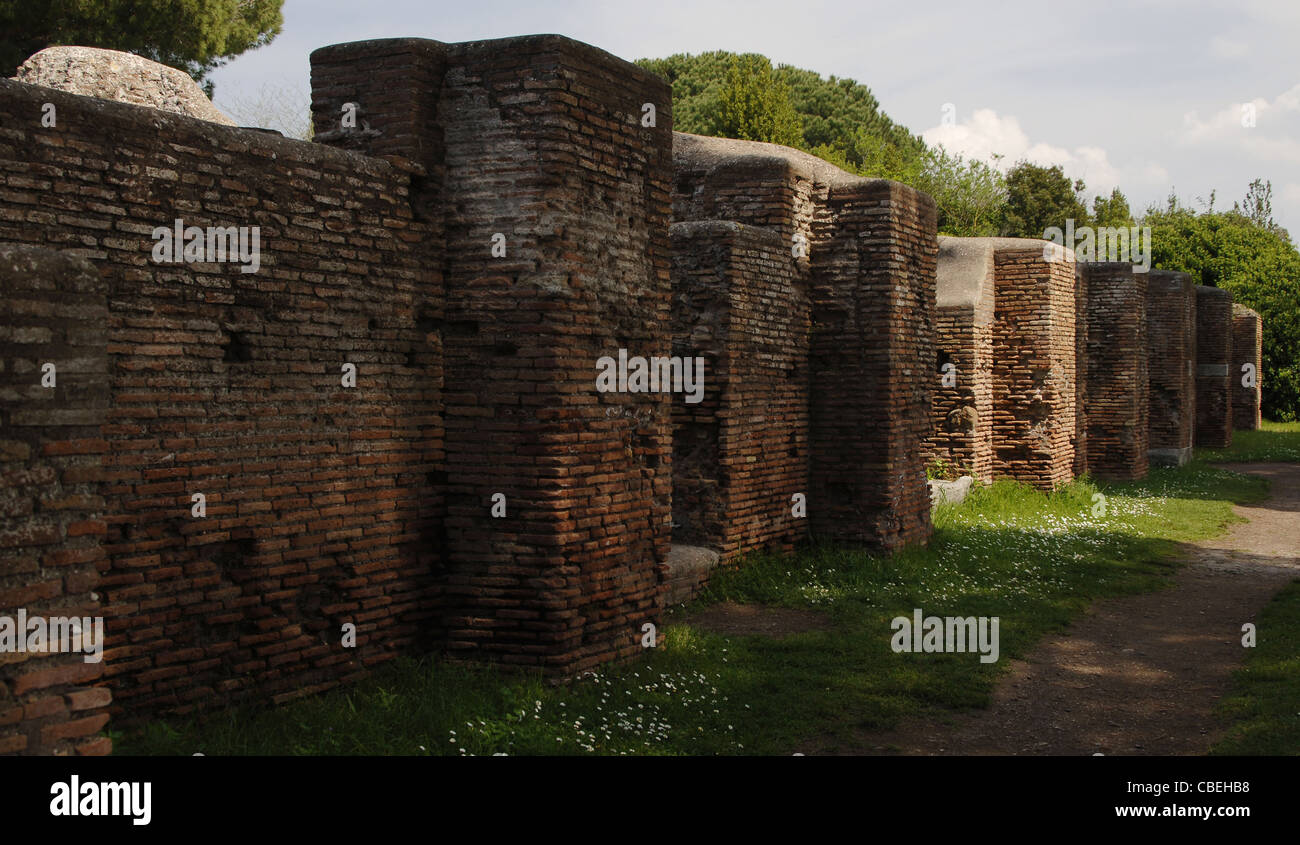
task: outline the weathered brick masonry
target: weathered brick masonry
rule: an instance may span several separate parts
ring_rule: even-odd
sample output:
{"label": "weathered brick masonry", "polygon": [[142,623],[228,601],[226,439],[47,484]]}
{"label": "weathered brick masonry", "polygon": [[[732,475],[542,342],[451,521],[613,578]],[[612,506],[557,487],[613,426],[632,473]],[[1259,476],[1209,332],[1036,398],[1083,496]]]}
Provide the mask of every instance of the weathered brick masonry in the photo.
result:
{"label": "weathered brick masonry", "polygon": [[[104,669],[117,711],[136,718],[253,696],[280,699],[329,687],[399,653],[447,646],[453,653],[537,665],[562,674],[639,650],[640,624],[658,618],[661,570],[669,539],[670,433],[667,395],[597,393],[595,360],[606,353],[663,354],[670,348],[668,246],[671,108],[663,81],[585,45],[555,36],[460,45],[405,40],[341,46],[317,53],[315,104],[322,140],[390,156],[389,160],[11,82],[0,82],[0,240],[41,245],[91,259],[107,287],[106,336],[95,351],[105,362],[107,404],[95,436],[69,438],[46,421],[42,437],[75,443],[78,483],[99,485],[78,507],[102,514],[102,538],[70,506],[61,517],[85,529],[59,566],[94,564],[81,545],[98,544],[107,642]],[[260,226],[260,269],[245,274],[233,263],[155,263],[153,231],[178,218],[187,226]],[[0,577],[17,575],[33,608],[54,594],[29,567],[31,548],[22,539]],[[4,454],[28,462],[42,442],[18,420],[6,419],[0,442],[25,444]],[[40,394],[51,420],[79,412],[63,390]],[[360,105],[357,131],[328,132],[344,101]],[[8,750],[57,751],[65,732],[39,746],[3,735]],[[658,128],[639,125],[645,102],[658,105]],[[344,622],[358,625],[357,648],[340,646]],[[504,493],[508,515],[493,520],[490,497]],[[45,102],[57,106],[57,127],[39,125]],[[345,362],[357,367],[356,387],[341,384]],[[194,493],[206,495],[206,517],[190,511]],[[497,232],[505,234],[505,257],[490,254]],[[23,396],[40,373],[23,372]],[[6,681],[4,696],[28,693]],[[75,578],[67,594],[90,589]]]}
{"label": "weathered brick masonry", "polygon": [[1144,478],[1148,470],[1148,436],[1149,404],[1147,330],[1147,273],[1134,272],[1132,264],[1119,262],[1079,263],[1087,288],[1087,358],[1088,380],[1084,390],[1089,472],[1101,478],[1116,479]]}
{"label": "weathered brick masonry", "polygon": [[[1262,371],[1262,321],[1258,313],[1242,305],[1233,304],[1233,348],[1230,372],[1233,383],[1232,407],[1234,428],[1241,430],[1254,430],[1261,427],[1261,392],[1260,375]],[[1252,365],[1255,377],[1253,386],[1247,386],[1247,365]]]}
{"label": "weathered brick masonry", "polygon": [[1233,332],[1232,297],[1230,292],[1222,289],[1197,285],[1196,289],[1197,361],[1195,442],[1197,446],[1222,448],[1231,445],[1233,419],[1232,336]]}
{"label": "weathered brick masonry", "polygon": [[[993,426],[993,328],[995,301],[994,246],[990,239],[940,237],[936,279],[935,345],[938,353],[933,381],[931,459],[938,459],[984,483],[993,480],[994,451]],[[943,386],[945,372],[951,376],[953,387]]]}
{"label": "weathered brick masonry", "polygon": [[1173,271],[1150,270],[1147,274],[1147,305],[1149,401],[1149,436],[1148,453],[1152,465],[1181,465],[1191,459],[1195,416],[1196,376],[1196,301],[1195,286],[1189,274]]}
{"label": "weathered brick masonry", "polygon": [[[107,753],[107,739],[94,737],[111,713],[133,720],[249,699],[281,701],[334,686],[402,653],[444,652],[569,674],[640,651],[641,625],[660,620],[672,537],[732,556],[760,547],[788,549],[808,532],[889,552],[931,534],[926,455],[1051,489],[1089,466],[1116,476],[1145,472],[1146,336],[1184,357],[1197,333],[1196,442],[1222,446],[1231,432],[1231,296],[1198,287],[1193,333],[1186,305],[1143,326],[1150,292],[1110,264],[1078,269],[1068,251],[1034,240],[954,239],[936,300],[936,210],[929,196],[894,182],[860,178],[790,148],[672,133],[670,90],[664,80],[589,46],[553,35],[460,44],[401,38],[327,47],[312,54],[315,144],[0,79],[0,612],[106,616],[104,663],[72,655],[0,655],[0,753]],[[681,393],[598,391],[598,359],[631,356],[705,357],[704,402],[689,404]],[[259,227],[258,270],[234,260],[155,261],[155,231],[191,227]],[[1163,361],[1150,380],[1162,390],[1159,437],[1186,438],[1190,388]],[[686,595],[712,562],[706,551],[689,557]],[[944,362],[957,364],[957,390],[940,388]],[[45,361],[59,368],[56,388],[39,386]],[[794,494],[807,493],[807,520],[790,513]],[[357,625],[356,648],[342,646],[344,624]],[[57,108],[56,126],[41,126],[47,102]]]}
{"label": "weathered brick masonry", "polygon": [[[1082,450],[1082,405],[1079,395],[1083,363],[1077,353],[1086,332],[1079,307],[1084,290],[1077,284],[1071,252],[1037,239],[942,237],[938,269],[936,339],[939,357],[935,378],[930,455],[961,467],[982,482],[1008,476],[1047,489],[1074,478],[1077,456]],[[942,386],[942,364],[955,364],[956,387]]]}
{"label": "weathered brick masonry", "polygon": [[[441,491],[430,475],[441,464],[440,339],[427,325],[442,309],[437,271],[423,253],[428,227],[414,218],[407,192],[411,174],[397,164],[271,135],[5,81],[0,83],[0,240],[48,246],[91,260],[107,284],[107,380],[111,401],[98,439],[86,439],[80,448],[103,458],[98,493],[104,500],[100,591],[106,623],[105,677],[113,690],[114,711],[136,717],[253,695],[277,698],[320,690],[437,634],[435,568]],[[153,229],[181,217],[187,226],[260,226],[260,270],[244,274],[235,263],[159,263],[152,260]],[[45,101],[57,106],[57,127],[43,128],[37,118]],[[43,413],[58,417],[65,394],[40,397]],[[357,624],[357,648],[341,648],[341,625]],[[356,388],[341,386],[343,364],[357,366]],[[192,494],[206,496],[206,517],[193,516]]]}
{"label": "weathered brick masonry", "polygon": [[[46,617],[93,617],[101,614],[96,590],[104,557],[104,502],[98,486],[105,444],[99,432],[109,406],[108,363],[106,352],[107,284],[87,261],[42,248],[6,244],[0,247],[0,404],[0,616],[17,622],[19,610]],[[104,661],[86,662],[83,654],[0,652],[0,754],[105,754],[112,741],[95,735],[108,720],[109,690],[91,685],[104,673]],[[45,375],[53,378],[53,386],[42,386]]]}
{"label": "weathered brick masonry", "polygon": [[675,134],[673,214],[676,221],[725,220],[776,230],[791,253],[798,280],[808,279],[811,316],[809,359],[810,466],[807,503],[811,532],[888,551],[928,537],[931,530],[928,493],[924,475],[924,451],[929,432],[935,261],[937,252],[934,203],[927,195],[897,183],[854,177],[817,158],[777,145]]}
{"label": "weathered brick masonry", "polygon": [[[1018,480],[1047,490],[1074,478],[1080,392],[1077,374],[1078,350],[1076,281],[1074,258],[1067,250],[1044,241],[994,239],[995,315],[993,330],[993,410],[994,474]],[[1045,258],[1045,247],[1053,259]]]}
{"label": "weathered brick masonry", "polygon": [[808,491],[808,359],[809,307],[806,283],[797,279],[789,245],[776,231],[725,221],[680,222],[672,225],[674,356],[704,358],[706,375],[703,401],[694,404],[674,396],[673,473],[673,541],[718,549],[724,559],[758,548],[793,549],[794,542],[806,535],[807,520],[792,515],[792,497]]}
{"label": "weathered brick masonry", "polygon": [[1076,400],[1075,407],[1074,450],[1072,473],[1075,478],[1085,475],[1088,471],[1089,451],[1085,395],[1089,379],[1088,340],[1088,289],[1087,280],[1080,267],[1076,264],[1074,273],[1075,281],[1075,334]]}
{"label": "weathered brick masonry", "polygon": [[[446,307],[444,322],[447,516],[444,527],[448,648],[455,655],[482,656],[569,673],[640,650],[640,625],[659,619],[660,568],[669,544],[670,406],[667,394],[595,392],[596,361],[603,356],[667,354],[670,347],[668,238],[671,168],[670,91],[661,79],[595,48],[553,35],[462,44],[401,38],[336,46],[313,53],[313,115],[326,143],[357,144],[371,153],[397,153],[426,165],[416,204],[441,221]],[[346,103],[357,103],[374,134],[344,132],[337,119]],[[645,102],[657,108],[656,126],[640,125]],[[505,495],[506,517],[491,516],[493,494]],[[500,234],[506,255],[493,255],[493,239]]]}

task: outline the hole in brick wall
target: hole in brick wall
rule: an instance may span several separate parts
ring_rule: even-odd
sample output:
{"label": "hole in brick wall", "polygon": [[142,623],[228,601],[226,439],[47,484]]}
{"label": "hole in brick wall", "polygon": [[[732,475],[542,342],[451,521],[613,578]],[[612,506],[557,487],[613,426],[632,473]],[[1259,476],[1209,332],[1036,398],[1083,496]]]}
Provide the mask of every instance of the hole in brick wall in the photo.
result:
{"label": "hole in brick wall", "polygon": [[429,484],[435,486],[445,485],[448,480],[448,474],[444,471],[431,471],[426,474],[426,479]]}
{"label": "hole in brick wall", "polygon": [[476,335],[479,331],[479,324],[477,321],[465,320],[452,320],[444,323],[442,327],[445,335],[456,337],[466,337]]}
{"label": "hole in brick wall", "polygon": [[519,349],[518,345],[510,341],[497,341],[493,344],[492,351],[494,355],[512,356],[518,353]]}
{"label": "hole in brick wall", "polygon": [[660,463],[660,456],[657,450],[654,437],[647,434],[637,435],[636,444],[641,453],[644,457],[644,463],[647,468],[653,469],[659,467]]}
{"label": "hole in brick wall", "polygon": [[223,361],[227,363],[247,362],[252,360],[251,347],[246,338],[242,333],[231,331],[226,341],[223,345]]}
{"label": "hole in brick wall", "polygon": [[378,327],[378,320],[373,317],[369,319],[367,324],[368,330],[373,331]]}
{"label": "hole in brick wall", "polygon": [[427,175],[412,174],[409,183],[409,196],[413,219],[419,222],[428,221],[432,217],[431,208],[436,205],[436,198],[431,190]]}
{"label": "hole in brick wall", "polygon": [[425,334],[435,333],[441,331],[444,323],[432,313],[422,309],[416,316],[415,327],[418,332]]}
{"label": "hole in brick wall", "polygon": [[945,365],[952,363],[954,363],[951,355],[945,351],[939,351],[937,356],[936,373],[942,373]]}

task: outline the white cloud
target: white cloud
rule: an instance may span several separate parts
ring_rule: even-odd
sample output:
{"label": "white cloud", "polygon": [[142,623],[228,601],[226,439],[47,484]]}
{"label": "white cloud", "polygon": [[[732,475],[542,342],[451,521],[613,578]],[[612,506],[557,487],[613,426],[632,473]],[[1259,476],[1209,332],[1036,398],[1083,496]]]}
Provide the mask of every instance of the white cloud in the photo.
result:
{"label": "white cloud", "polygon": [[1250,134],[1269,128],[1269,124],[1285,119],[1292,113],[1300,113],[1300,83],[1270,101],[1260,96],[1248,101],[1233,103],[1213,113],[1203,120],[1195,110],[1186,112],[1183,119],[1184,129],[1180,140],[1185,143],[1198,143],[1206,140],[1235,138],[1246,144],[1250,139]]}
{"label": "white cloud", "polygon": [[968,158],[988,161],[995,155],[1002,156],[997,165],[1004,171],[1020,160],[1027,160],[1045,166],[1059,165],[1068,177],[1084,179],[1090,194],[1103,194],[1128,181],[1139,181],[1143,183],[1166,183],[1168,178],[1166,170],[1158,164],[1148,164],[1126,178],[1126,173],[1110,162],[1108,152],[1100,146],[1082,145],[1072,149],[1040,141],[1033,143],[1014,116],[999,116],[993,109],[978,109],[967,122],[932,127],[920,133],[928,145],[941,145],[950,152],[960,154]]}

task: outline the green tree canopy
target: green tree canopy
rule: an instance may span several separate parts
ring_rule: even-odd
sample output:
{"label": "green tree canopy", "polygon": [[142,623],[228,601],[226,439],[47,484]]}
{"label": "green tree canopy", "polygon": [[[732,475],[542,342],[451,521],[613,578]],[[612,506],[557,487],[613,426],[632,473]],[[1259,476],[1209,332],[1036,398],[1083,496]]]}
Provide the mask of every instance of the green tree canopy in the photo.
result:
{"label": "green tree canopy", "polygon": [[[2,0],[0,8],[0,71],[6,78],[14,75],[18,66],[32,54],[52,45],[72,45],[105,48],[131,52],[182,70],[200,82],[213,69],[248,50],[268,43],[281,31],[283,0]],[[204,87],[211,93],[210,83]]]}
{"label": "green tree canopy", "polygon": [[783,65],[773,68],[766,56],[719,51],[694,55],[681,54],[662,59],[643,59],[638,64],[666,78],[672,86],[675,129],[698,134],[775,142],[809,152],[854,174],[900,181],[929,193],[938,205],[939,230],[947,235],[974,236],[997,234],[1007,193],[1005,179],[993,166],[930,148],[908,129],[891,121],[868,88],[850,79],[824,78],[816,72]]}
{"label": "green tree canopy", "polygon": [[[1234,301],[1258,311],[1263,321],[1263,368],[1260,379],[1264,415],[1285,422],[1300,419],[1300,359],[1294,352],[1300,348],[1300,256],[1286,231],[1272,223],[1270,213],[1260,213],[1261,205],[1249,203],[1249,195],[1245,214],[1239,204],[1232,212],[1214,212],[1211,206],[1199,214],[1171,197],[1165,209],[1150,208],[1141,223],[1151,227],[1153,265],[1162,269],[1183,271],[1191,274],[1197,283],[1224,288],[1233,293]],[[1270,187],[1258,181],[1252,184],[1252,194],[1265,198]]]}
{"label": "green tree canopy", "polygon": [[793,105],[789,86],[775,76],[769,60],[761,55],[746,54],[732,57],[719,97],[717,111],[712,120],[709,134],[745,140],[763,141],[791,146],[801,145],[804,141],[800,118]]}
{"label": "green tree canopy", "polygon": [[679,54],[661,59],[642,59],[636,63],[664,77],[672,86],[674,128],[682,132],[727,137],[743,137],[723,130],[730,126],[722,117],[724,90],[769,80],[779,91],[772,95],[771,108],[783,110],[781,102],[787,97],[799,124],[799,137],[779,142],[805,151],[822,150],[820,154],[853,172],[863,172],[864,156],[880,142],[891,148],[885,156],[902,162],[919,163],[927,150],[922,139],[891,120],[880,108],[878,102],[867,87],[850,79],[824,78],[816,72],[783,65],[773,67],[769,59],[760,55],[715,51],[695,55]]}
{"label": "green tree canopy", "polygon": [[1008,195],[1002,234],[1015,237],[1042,238],[1048,227],[1065,227],[1067,219],[1073,219],[1075,227],[1090,226],[1091,218],[1080,196],[1085,187],[1082,181],[1072,183],[1059,165],[1046,167],[1021,160],[1010,170],[1006,176]]}
{"label": "green tree canopy", "polygon": [[1123,193],[1116,186],[1108,199],[1097,195],[1093,204],[1093,221],[1097,227],[1131,227],[1136,224],[1128,202]]}

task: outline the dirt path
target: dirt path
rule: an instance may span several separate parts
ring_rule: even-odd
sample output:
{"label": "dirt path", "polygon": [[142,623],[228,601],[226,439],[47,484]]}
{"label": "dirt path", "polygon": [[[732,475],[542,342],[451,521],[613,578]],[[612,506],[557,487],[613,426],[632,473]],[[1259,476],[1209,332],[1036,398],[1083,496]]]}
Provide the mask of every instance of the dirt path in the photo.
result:
{"label": "dirt path", "polygon": [[857,748],[820,750],[872,754],[1188,755],[1205,753],[1218,736],[1211,709],[1229,687],[1230,673],[1242,662],[1241,626],[1251,621],[1276,592],[1300,574],[1300,464],[1226,464],[1228,469],[1269,478],[1272,498],[1255,506],[1234,508],[1250,522],[1235,525],[1224,536],[1196,544],[1193,560],[1177,574],[1173,589],[1101,602],[1071,626],[1068,634],[1044,639],[1025,661],[1018,661],[993,693],[990,709],[956,717],[946,724],[917,720],[890,732],[863,734]]}

